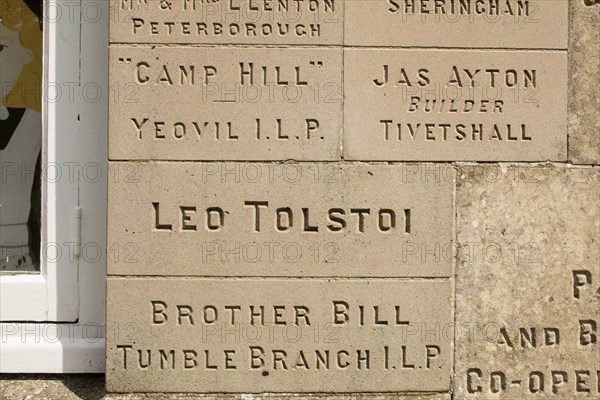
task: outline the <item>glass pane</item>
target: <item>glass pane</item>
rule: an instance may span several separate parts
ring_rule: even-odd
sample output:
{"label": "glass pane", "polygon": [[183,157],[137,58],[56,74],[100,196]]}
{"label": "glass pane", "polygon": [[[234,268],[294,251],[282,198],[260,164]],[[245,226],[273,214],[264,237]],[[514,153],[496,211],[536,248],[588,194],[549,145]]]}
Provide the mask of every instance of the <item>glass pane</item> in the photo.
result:
{"label": "glass pane", "polygon": [[1,85],[0,124],[0,273],[33,272],[40,272],[41,214],[41,178],[42,120],[41,110],[42,102],[42,55],[43,43],[41,27],[42,0],[0,0],[0,81]]}

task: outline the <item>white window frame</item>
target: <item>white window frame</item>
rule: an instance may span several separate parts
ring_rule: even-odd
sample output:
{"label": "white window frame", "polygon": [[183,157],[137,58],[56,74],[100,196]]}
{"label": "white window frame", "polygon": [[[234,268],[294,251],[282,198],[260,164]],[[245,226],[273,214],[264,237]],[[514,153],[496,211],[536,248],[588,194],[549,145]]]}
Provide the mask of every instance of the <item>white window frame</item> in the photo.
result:
{"label": "white window frame", "polygon": [[104,372],[104,314],[106,255],[107,137],[108,61],[108,0],[45,0],[44,5],[44,70],[45,82],[43,86],[44,146],[42,164],[42,195],[43,207],[41,273],[33,275],[0,275],[0,321],[0,346],[0,372]]}

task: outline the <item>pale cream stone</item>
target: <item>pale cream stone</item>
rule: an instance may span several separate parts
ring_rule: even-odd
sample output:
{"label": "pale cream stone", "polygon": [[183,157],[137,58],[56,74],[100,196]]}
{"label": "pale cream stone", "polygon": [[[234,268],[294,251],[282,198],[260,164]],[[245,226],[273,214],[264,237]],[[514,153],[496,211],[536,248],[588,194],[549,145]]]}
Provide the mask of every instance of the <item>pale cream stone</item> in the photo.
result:
{"label": "pale cream stone", "polygon": [[286,0],[167,0],[110,0],[110,43],[117,43],[237,44],[342,45],[343,9],[344,4],[342,0],[314,0],[308,1]]}
{"label": "pale cream stone", "polygon": [[569,56],[569,161],[582,164],[600,164],[600,22],[600,6],[597,1],[593,4],[586,5],[586,1],[570,1],[571,14]]}
{"label": "pale cream stone", "polygon": [[345,54],[344,158],[348,160],[417,161],[565,161],[567,156],[567,54],[563,51],[548,52],[526,51],[420,50],[394,49],[346,49]]}
{"label": "pale cream stone", "polygon": [[107,340],[107,390],[121,392],[227,392],[250,393],[273,392],[442,392],[450,390],[452,356],[452,287],[449,280],[363,280],[187,279],[117,278],[108,278],[107,312],[110,318]]}
{"label": "pale cream stone", "polygon": [[600,169],[572,168],[561,166],[512,166],[507,168],[494,166],[459,167],[457,194],[457,238],[460,251],[456,275],[456,342],[454,399],[557,399],[596,398],[600,397],[600,269]]}
{"label": "pale cream stone", "polygon": [[238,277],[249,276],[316,277],[448,277],[452,275],[453,252],[453,197],[455,169],[447,164],[414,164],[374,165],[323,163],[277,164],[257,163],[219,163],[159,162],[139,163],[113,162],[110,166],[108,205],[108,273],[112,275],[180,275]]}
{"label": "pale cream stone", "polygon": [[237,48],[121,46],[113,45],[110,50],[110,83],[115,99],[111,99],[109,111],[109,159],[194,160],[340,160],[342,113],[342,49]]}
{"label": "pale cream stone", "polygon": [[[473,48],[563,49],[567,49],[568,23],[568,0],[499,0],[468,1],[450,0],[345,0],[345,44],[363,46],[391,46]],[[467,14],[461,4],[468,4]],[[496,9],[495,4],[501,5]]]}

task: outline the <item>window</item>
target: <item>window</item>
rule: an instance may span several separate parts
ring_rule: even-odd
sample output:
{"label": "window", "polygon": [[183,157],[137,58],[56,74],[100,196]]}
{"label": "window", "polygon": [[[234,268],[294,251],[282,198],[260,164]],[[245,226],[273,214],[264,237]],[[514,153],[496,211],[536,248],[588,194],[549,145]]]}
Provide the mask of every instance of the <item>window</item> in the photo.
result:
{"label": "window", "polygon": [[2,106],[0,116],[3,125],[0,140],[0,336],[0,372],[102,372],[104,367],[103,337],[105,260],[106,256],[105,227],[106,182],[107,178],[106,157],[108,4],[106,0],[2,0],[0,13]]}

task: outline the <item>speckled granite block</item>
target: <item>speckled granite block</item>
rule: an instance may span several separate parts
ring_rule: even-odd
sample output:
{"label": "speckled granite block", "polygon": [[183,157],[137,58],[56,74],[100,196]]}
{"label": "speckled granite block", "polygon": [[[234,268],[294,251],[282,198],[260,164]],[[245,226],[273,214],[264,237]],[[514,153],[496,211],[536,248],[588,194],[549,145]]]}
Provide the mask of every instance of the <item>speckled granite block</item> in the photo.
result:
{"label": "speckled granite block", "polygon": [[457,192],[457,238],[460,248],[456,276],[456,308],[455,399],[521,399],[548,398],[557,399],[598,398],[600,394],[600,351],[598,340],[600,321],[600,170],[596,168],[571,168],[552,166],[515,166],[507,168],[494,166],[471,166],[459,168]]}

